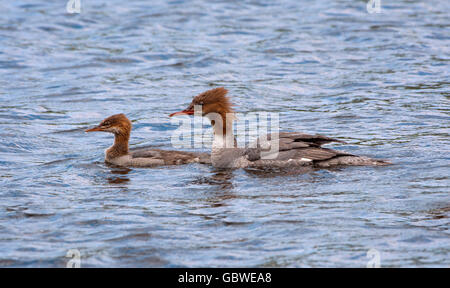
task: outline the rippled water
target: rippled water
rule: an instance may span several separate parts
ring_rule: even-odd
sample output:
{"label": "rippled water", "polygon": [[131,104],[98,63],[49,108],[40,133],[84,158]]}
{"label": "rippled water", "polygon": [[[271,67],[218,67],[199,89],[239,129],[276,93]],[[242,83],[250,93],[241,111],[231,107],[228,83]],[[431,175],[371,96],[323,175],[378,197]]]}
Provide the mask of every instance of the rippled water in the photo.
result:
{"label": "rippled water", "polygon": [[[81,0],[81,14],[66,14],[64,1],[0,1],[0,188],[0,266],[65,267],[69,248],[80,250],[82,266],[161,266],[165,267],[236,266],[365,267],[368,261],[366,253],[371,247],[380,253],[381,266],[449,266],[449,224],[450,208],[449,185],[449,82],[450,38],[449,1],[383,1],[381,14],[367,14],[365,1],[246,1],[91,1]],[[395,166],[374,168],[357,167],[302,173],[281,173],[242,170],[220,171],[207,166],[195,165],[149,169],[128,169],[109,167],[103,163],[103,150],[113,142],[111,135],[85,135],[84,129],[115,113],[122,112],[134,121],[131,146],[155,145],[171,149],[170,137],[176,128],[167,115],[184,107],[194,95],[216,86],[227,86],[239,112],[260,111],[280,112],[281,129],[326,134],[349,142],[336,148],[364,155],[391,159]]]}

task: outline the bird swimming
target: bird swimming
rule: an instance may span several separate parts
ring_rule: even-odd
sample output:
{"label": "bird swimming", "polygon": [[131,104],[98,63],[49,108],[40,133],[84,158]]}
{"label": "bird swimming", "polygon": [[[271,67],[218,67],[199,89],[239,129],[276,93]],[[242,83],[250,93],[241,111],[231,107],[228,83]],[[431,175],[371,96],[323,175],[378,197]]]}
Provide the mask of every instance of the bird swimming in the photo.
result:
{"label": "bird swimming", "polygon": [[[189,106],[183,111],[172,113],[170,117],[178,115],[194,115],[194,109],[197,105],[201,107],[201,115],[210,119],[214,132],[213,144],[211,151],[211,162],[214,167],[221,168],[245,168],[249,167],[262,168],[304,167],[308,166],[322,168],[344,165],[351,166],[380,166],[392,164],[389,161],[354,155],[346,152],[320,147],[324,144],[332,142],[344,142],[336,139],[321,135],[313,135],[297,132],[282,132],[259,139],[254,148],[237,148],[232,129],[232,123],[235,119],[230,99],[227,95],[227,89],[221,87],[206,91],[194,97]],[[261,157],[271,146],[271,141],[278,141],[278,150],[274,157]]]}
{"label": "bird swimming", "polygon": [[152,167],[162,165],[176,165],[192,163],[210,163],[210,157],[208,153],[202,153],[164,150],[158,149],[150,149],[148,148],[129,151],[129,140],[132,128],[132,122],[123,114],[116,114],[105,119],[96,127],[85,130],[85,132],[108,132],[114,134],[115,137],[114,144],[105,151],[105,162],[119,166],[132,167]]}

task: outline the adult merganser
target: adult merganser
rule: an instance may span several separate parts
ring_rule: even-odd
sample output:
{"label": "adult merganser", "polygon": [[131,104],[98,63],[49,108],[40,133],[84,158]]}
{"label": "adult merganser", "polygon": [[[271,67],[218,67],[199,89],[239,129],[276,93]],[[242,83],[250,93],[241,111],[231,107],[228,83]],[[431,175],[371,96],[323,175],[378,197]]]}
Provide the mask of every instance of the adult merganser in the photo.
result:
{"label": "adult merganser", "polygon": [[105,162],[120,166],[137,167],[149,167],[161,165],[174,165],[192,163],[210,163],[210,159],[209,154],[205,153],[186,152],[178,151],[171,151],[156,149],[137,149],[133,151],[129,151],[128,144],[132,127],[131,121],[123,114],[116,114],[105,119],[96,127],[87,130],[84,132],[91,132],[100,131],[113,133],[115,136],[114,144],[105,151]]}
{"label": "adult merganser", "polygon": [[[312,135],[295,132],[280,132],[278,136],[278,142],[279,146],[278,153],[273,159],[265,159],[260,155],[270,148],[271,135],[269,135],[263,140],[259,139],[255,148],[237,148],[235,143],[233,134],[230,123],[234,120],[233,113],[230,100],[226,95],[228,91],[222,87],[209,90],[194,97],[188,108],[182,111],[170,114],[170,117],[177,115],[194,115],[194,106],[200,105],[202,109],[202,116],[208,117],[211,121],[214,131],[214,137],[211,156],[211,162],[213,166],[220,168],[237,168],[254,167],[258,168],[283,167],[300,167],[304,166],[317,167],[330,167],[340,165],[369,166],[378,166],[392,164],[384,160],[379,160],[366,157],[353,155],[348,153],[321,147],[321,145],[332,142],[342,142],[342,141],[321,135]],[[222,121],[213,120],[214,117],[210,117],[211,113],[217,120],[217,115],[221,115]]]}

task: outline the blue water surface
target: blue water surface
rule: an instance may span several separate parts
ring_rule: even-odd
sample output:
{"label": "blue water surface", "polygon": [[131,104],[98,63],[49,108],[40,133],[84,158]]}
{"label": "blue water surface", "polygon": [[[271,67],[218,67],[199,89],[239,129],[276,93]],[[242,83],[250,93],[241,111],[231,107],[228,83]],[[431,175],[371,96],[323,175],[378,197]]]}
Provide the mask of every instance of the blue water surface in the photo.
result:
{"label": "blue water surface", "polygon": [[[450,267],[449,129],[450,1],[381,1],[381,13],[368,14],[365,1],[227,0],[125,1],[115,0],[81,1],[81,14],[66,13],[66,0],[0,1],[0,242],[0,267],[66,267],[68,249],[79,249],[82,267],[367,267],[369,248],[378,250],[381,267]],[[171,137],[176,128],[167,115],[184,108],[195,94],[219,86],[227,87],[238,112],[266,111],[279,113],[281,129],[323,134],[344,140],[349,144],[328,146],[354,153],[391,160],[396,164],[388,167],[357,167],[297,173],[242,170],[224,171],[197,164],[149,169],[127,169],[108,166],[103,162],[103,150],[113,142],[110,134],[84,134],[84,129],[115,113],[125,113],[133,122],[131,146],[153,145],[172,150]]]}

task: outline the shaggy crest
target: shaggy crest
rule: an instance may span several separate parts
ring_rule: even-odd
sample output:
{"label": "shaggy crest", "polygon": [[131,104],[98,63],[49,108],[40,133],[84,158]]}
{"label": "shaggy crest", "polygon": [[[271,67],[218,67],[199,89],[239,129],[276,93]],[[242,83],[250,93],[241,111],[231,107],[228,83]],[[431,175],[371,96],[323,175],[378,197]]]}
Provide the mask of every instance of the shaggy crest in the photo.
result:
{"label": "shaggy crest", "polygon": [[227,96],[228,90],[222,87],[212,89],[204,92],[194,97],[192,101],[191,105],[215,105],[213,104],[220,106],[220,108],[219,109],[227,113],[231,113],[233,112],[232,105],[228,97]]}

